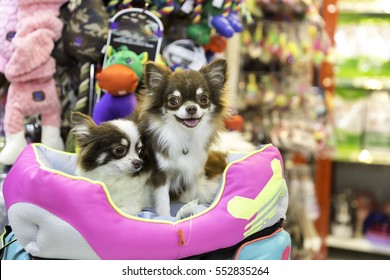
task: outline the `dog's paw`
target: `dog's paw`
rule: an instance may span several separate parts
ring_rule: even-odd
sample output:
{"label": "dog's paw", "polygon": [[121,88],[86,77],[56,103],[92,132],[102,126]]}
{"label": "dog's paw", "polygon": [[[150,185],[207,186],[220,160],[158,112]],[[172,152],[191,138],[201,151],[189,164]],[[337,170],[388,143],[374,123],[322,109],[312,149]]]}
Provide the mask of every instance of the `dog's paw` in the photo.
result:
{"label": "dog's paw", "polygon": [[195,215],[196,213],[197,215],[198,203],[198,199],[196,199],[182,206],[179,210],[176,215],[176,220],[181,220]]}
{"label": "dog's paw", "polygon": [[170,217],[171,215],[170,211],[170,207],[168,204],[168,207],[158,206],[156,206],[156,211],[158,215],[166,217]]}

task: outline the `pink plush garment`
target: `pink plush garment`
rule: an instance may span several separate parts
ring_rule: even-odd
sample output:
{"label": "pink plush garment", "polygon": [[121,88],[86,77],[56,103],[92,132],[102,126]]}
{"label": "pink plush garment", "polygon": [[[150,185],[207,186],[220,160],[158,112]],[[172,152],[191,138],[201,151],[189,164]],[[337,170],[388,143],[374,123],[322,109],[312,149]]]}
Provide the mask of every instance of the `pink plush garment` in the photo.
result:
{"label": "pink plush garment", "polygon": [[[51,55],[56,40],[60,38],[62,32],[63,24],[59,17],[60,6],[69,1],[63,0],[10,0],[4,2],[16,5],[16,20],[15,33],[11,42],[13,50],[11,55],[4,65],[4,74],[10,83],[4,115],[4,129],[6,146],[0,151],[0,163],[7,165],[12,165],[27,144],[24,134],[24,128],[25,118],[34,115],[40,115],[42,128],[41,142],[52,148],[62,150],[64,146],[60,133],[61,119],[61,108],[54,78],[56,67],[55,60]],[[3,11],[0,11],[0,17],[3,17]]]}
{"label": "pink plush garment", "polygon": [[9,60],[12,54],[14,49],[11,43],[12,38],[16,30],[17,18],[17,5],[16,0],[1,0],[0,3],[0,63],[0,72],[4,74],[5,66]]}
{"label": "pink plush garment", "polygon": [[45,80],[38,80],[21,83],[17,82],[13,82],[9,87],[4,119],[4,129],[7,133],[12,134],[16,133],[24,129],[25,116],[29,116],[37,114],[41,114],[41,125],[48,125],[56,127],[60,127],[61,122],[60,115],[54,112],[60,112],[60,103],[58,98],[54,79],[50,78]]}
{"label": "pink plush garment", "polygon": [[[15,77],[19,77],[37,69],[45,65],[51,56],[51,53],[54,47],[54,42],[60,38],[63,24],[58,17],[60,4],[67,1],[61,0],[34,0],[30,1],[24,0],[18,0],[18,11],[17,15],[18,21],[16,28],[17,32],[12,42],[15,48],[4,72],[8,80],[12,82]],[[48,78],[41,72],[41,76],[36,78]]]}
{"label": "pink plush garment", "polygon": [[55,60],[51,56],[55,41],[60,38],[63,24],[58,17],[60,6],[66,2],[65,0],[15,0],[10,2],[17,3],[17,15],[16,34],[12,41],[12,43],[15,48],[6,66],[4,72],[11,85],[9,89],[4,119],[4,129],[7,134],[13,134],[24,129],[24,117],[40,113],[42,121],[42,125],[48,125],[56,127],[60,127],[60,112],[61,108],[53,76],[56,70]]}

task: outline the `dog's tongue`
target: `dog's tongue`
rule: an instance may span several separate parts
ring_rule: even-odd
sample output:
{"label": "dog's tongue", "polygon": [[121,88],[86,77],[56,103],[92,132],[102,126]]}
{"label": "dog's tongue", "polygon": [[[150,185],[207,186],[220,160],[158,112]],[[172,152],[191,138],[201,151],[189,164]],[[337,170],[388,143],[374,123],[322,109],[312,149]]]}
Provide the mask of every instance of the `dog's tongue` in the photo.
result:
{"label": "dog's tongue", "polygon": [[186,119],[182,121],[184,122],[184,124],[189,127],[194,127],[199,123],[199,119]]}

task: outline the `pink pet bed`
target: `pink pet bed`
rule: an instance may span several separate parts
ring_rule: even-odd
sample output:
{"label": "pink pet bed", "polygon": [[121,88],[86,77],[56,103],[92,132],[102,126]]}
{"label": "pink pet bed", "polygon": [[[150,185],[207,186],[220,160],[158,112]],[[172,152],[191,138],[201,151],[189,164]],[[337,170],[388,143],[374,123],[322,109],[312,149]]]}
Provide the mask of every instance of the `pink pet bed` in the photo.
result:
{"label": "pink pet bed", "polygon": [[73,259],[182,259],[236,247],[236,254],[231,258],[244,259],[265,258],[272,259],[288,259],[290,247],[289,235],[281,228],[281,223],[285,218],[288,202],[288,193],[284,178],[282,158],[277,148],[271,145],[266,145],[249,154],[232,154],[230,162],[220,181],[220,189],[213,203],[199,211],[195,216],[178,221],[166,220],[155,215],[148,217],[147,212],[134,216],[126,215],[113,204],[104,184],[74,175],[76,155],[53,150],[41,144],[31,144],[23,151],[6,177],[3,188],[3,192],[10,225],[19,243],[31,255],[38,258]]}

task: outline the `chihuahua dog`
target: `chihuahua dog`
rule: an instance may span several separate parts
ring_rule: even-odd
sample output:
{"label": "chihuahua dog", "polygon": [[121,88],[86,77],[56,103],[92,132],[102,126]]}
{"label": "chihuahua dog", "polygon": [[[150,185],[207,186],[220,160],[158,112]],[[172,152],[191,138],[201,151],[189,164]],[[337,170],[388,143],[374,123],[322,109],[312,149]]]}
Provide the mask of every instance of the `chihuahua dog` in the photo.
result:
{"label": "chihuahua dog", "polygon": [[[256,146],[244,138],[241,132],[237,131],[224,131],[219,133],[217,141],[210,146],[208,156],[203,173],[197,187],[196,198],[200,204],[210,205],[215,199],[218,193],[221,177],[228,164],[229,153],[247,154],[256,150]],[[191,201],[188,190],[182,193],[179,200],[185,202]]]}
{"label": "chihuahua dog", "polygon": [[135,215],[145,207],[152,206],[150,188],[148,188],[146,183],[150,176],[150,169],[145,158],[143,145],[141,141],[139,132],[135,123],[129,120],[119,119],[101,123],[100,125],[96,125],[92,118],[81,113],[72,113],[71,119],[72,125],[72,132],[75,137],[77,147],[79,148],[76,175],[82,176],[94,180],[102,181],[106,186],[112,200],[115,205],[126,214]]}
{"label": "chihuahua dog", "polygon": [[229,115],[229,105],[226,87],[227,73],[227,64],[225,59],[218,59],[205,66],[198,71],[192,70],[181,70],[173,72],[166,67],[152,62],[147,63],[144,68],[144,82],[146,89],[141,93],[136,115],[136,119],[139,125],[144,145],[151,153],[153,171],[149,182],[153,190],[155,206],[158,215],[169,216],[171,197],[180,197],[181,193],[188,192],[187,200],[196,200],[197,187],[204,171],[210,145],[217,139],[218,132],[224,129],[224,118]]}

